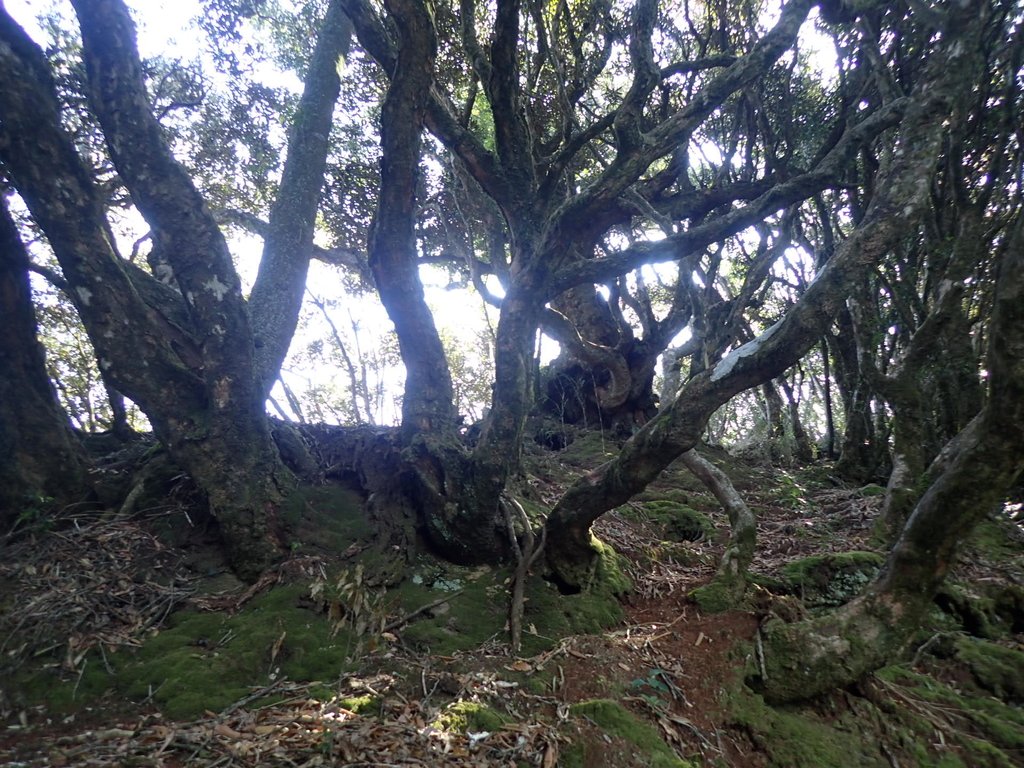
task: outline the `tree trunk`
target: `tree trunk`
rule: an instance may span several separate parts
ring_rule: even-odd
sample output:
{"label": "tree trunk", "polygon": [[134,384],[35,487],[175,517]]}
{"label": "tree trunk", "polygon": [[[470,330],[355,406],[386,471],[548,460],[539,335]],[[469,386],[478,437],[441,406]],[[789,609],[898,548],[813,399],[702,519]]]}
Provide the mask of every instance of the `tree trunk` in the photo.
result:
{"label": "tree trunk", "polygon": [[568,588],[579,588],[595,554],[590,543],[590,525],[604,512],[623,503],[653,480],[673,459],[696,445],[712,412],[736,394],[784,373],[814,346],[843,306],[846,292],[866,267],[879,260],[917,219],[927,198],[927,189],[918,180],[932,173],[942,128],[935,116],[948,113],[952,94],[934,82],[916,92],[916,98],[903,117],[896,142],[900,148],[879,183],[864,218],[839,247],[793,308],[777,323],[754,340],[732,351],[712,368],[687,381],[677,398],[627,442],[618,457],[576,482],[557,503],[547,521],[547,558],[554,574]]}
{"label": "tree trunk", "polygon": [[85,456],[60,405],[46,371],[44,349],[39,341],[27,268],[29,256],[18,234],[4,197],[0,196],[0,317],[5,318],[0,334],[0,454],[4,457],[0,465],[0,531],[6,532],[19,517],[86,500],[88,492]]}
{"label": "tree trunk", "polygon": [[75,4],[80,17],[93,106],[101,122],[115,163],[139,208],[153,228],[153,243],[172,267],[176,291],[122,260],[113,248],[98,191],[59,120],[59,106],[44,54],[6,14],[0,11],[0,94],[5,118],[0,124],[0,158],[56,254],[76,307],[104,369],[116,387],[140,406],[174,460],[198,482],[222,531],[233,566],[242,576],[253,578],[277,556],[276,509],[294,479],[281,463],[271,436],[254,367],[248,313],[226,243],[198,192],[169,150],[147,101],[131,21],[124,4],[81,0]]}
{"label": "tree trunk", "polygon": [[999,273],[987,363],[990,385],[988,402],[983,410],[955,440],[943,470],[916,505],[878,577],[862,595],[833,614],[809,622],[787,625],[777,622],[765,628],[764,677],[759,681],[769,701],[782,702],[804,699],[852,682],[895,658],[916,631],[935,594],[954,562],[958,546],[967,538],[973,527],[999,504],[1024,470],[1024,220],[1019,217]]}
{"label": "tree trunk", "polygon": [[709,612],[719,612],[733,608],[744,595],[747,585],[747,571],[753,558],[756,542],[756,520],[727,475],[693,449],[682,454],[680,460],[713,494],[726,512],[731,526],[730,538],[712,582],[694,591],[692,595],[700,607]]}

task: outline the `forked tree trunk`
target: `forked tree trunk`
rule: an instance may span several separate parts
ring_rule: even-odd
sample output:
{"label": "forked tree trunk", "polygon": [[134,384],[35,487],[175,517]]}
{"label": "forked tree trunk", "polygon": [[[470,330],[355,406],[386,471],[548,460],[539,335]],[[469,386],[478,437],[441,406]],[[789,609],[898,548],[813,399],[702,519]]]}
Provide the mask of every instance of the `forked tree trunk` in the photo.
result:
{"label": "forked tree trunk", "polygon": [[722,611],[733,607],[744,595],[747,585],[747,571],[753,558],[756,542],[756,520],[727,475],[693,449],[680,456],[680,461],[712,492],[727,514],[730,524],[730,537],[712,582],[696,590],[693,595],[699,605],[707,611]]}
{"label": "forked tree trunk", "polygon": [[60,263],[71,297],[111,382],[141,407],[173,458],[205,491],[236,571],[252,579],[280,553],[275,512],[294,479],[281,462],[272,439],[254,366],[254,351],[247,310],[226,243],[202,199],[170,151],[147,102],[131,19],[123,4],[76,0],[93,106],[99,118],[114,161],[141,212],[153,226],[153,244],[173,268],[176,291],[120,259],[114,248],[97,188],[60,123],[60,109],[44,54],[7,15],[0,10],[0,97],[5,118],[0,123],[0,155],[13,182],[46,235]]}

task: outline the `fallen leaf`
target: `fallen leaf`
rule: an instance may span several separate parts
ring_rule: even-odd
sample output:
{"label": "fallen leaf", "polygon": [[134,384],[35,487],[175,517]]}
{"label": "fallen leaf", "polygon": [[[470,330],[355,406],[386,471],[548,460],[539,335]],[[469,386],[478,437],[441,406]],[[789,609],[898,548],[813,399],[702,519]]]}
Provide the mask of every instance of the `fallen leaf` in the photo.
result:
{"label": "fallen leaf", "polygon": [[224,724],[219,723],[214,726],[214,733],[217,735],[233,739],[237,739],[239,740],[244,738],[243,734]]}

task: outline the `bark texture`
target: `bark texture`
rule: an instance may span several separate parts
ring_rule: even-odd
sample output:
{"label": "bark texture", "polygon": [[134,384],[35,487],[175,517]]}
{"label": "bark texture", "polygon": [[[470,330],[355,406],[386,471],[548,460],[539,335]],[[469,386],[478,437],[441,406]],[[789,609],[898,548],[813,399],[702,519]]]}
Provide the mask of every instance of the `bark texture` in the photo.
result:
{"label": "bark texture", "polygon": [[83,0],[75,5],[80,18],[91,103],[102,125],[116,167],[153,231],[153,245],[171,266],[177,291],[122,260],[109,234],[98,189],[62,126],[54,85],[44,55],[6,13],[0,12],[0,94],[4,116],[0,124],[0,158],[58,258],[73,301],[109,380],[144,411],[176,462],[190,473],[207,495],[236,570],[253,578],[279,553],[275,510],[294,480],[281,463],[271,437],[254,368],[249,316],[224,238],[191,181],[171,154],[147,101],[132,23],[123,2]]}
{"label": "bark texture", "polygon": [[5,532],[23,515],[41,514],[51,509],[86,500],[88,495],[87,462],[66,415],[58,404],[56,393],[47,373],[43,346],[39,341],[27,267],[30,260],[4,199],[0,196],[0,317],[5,318],[0,334],[0,456],[0,531]]}

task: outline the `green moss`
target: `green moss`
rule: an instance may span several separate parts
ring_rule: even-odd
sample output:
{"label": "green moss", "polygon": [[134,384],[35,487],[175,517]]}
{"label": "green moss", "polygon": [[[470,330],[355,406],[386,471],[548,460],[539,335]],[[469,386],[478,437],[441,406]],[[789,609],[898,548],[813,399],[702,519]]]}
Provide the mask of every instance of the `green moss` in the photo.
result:
{"label": "green moss", "polygon": [[437,728],[444,731],[462,733],[494,732],[499,730],[509,721],[508,717],[485,705],[478,702],[460,700],[447,707],[440,715],[433,725]]}
{"label": "green moss", "polygon": [[[949,734],[950,740],[960,745],[965,751],[971,765],[1003,767],[1014,763],[1007,758],[1007,752],[1018,753],[1024,749],[1024,712],[1020,707],[989,696],[985,690],[973,693],[961,689],[970,687],[970,683],[954,688],[936,679],[899,666],[890,666],[875,673],[878,678],[901,687],[912,697],[940,710],[944,717],[954,716],[972,722],[974,735],[968,734],[965,729],[959,728]],[[933,731],[933,721],[913,714],[921,708],[910,709],[900,706],[900,718],[915,728],[919,741],[930,744]],[[921,760],[922,765],[934,763]]]}
{"label": "green moss", "polygon": [[190,718],[207,709],[217,711],[282,675],[293,681],[312,681],[336,678],[342,670],[350,667],[359,643],[344,631],[333,636],[327,618],[302,606],[302,599],[309,591],[303,584],[281,586],[253,599],[242,611],[233,615],[187,611],[172,616],[168,628],[148,640],[138,651],[121,659],[115,677],[116,690],[133,700],[152,699],[169,717]]}
{"label": "green moss", "polygon": [[587,764],[585,747],[581,744],[576,743],[570,745],[562,751],[559,757],[559,764],[560,768],[586,768]]}
{"label": "green moss", "polygon": [[1019,562],[1024,561],[1024,554],[1020,546],[1019,532],[1014,529],[1014,525],[1003,517],[993,518],[989,517],[984,519],[975,526],[967,542],[967,548],[984,556],[988,559],[1002,562],[1015,560]]}
{"label": "green moss", "polygon": [[281,517],[292,543],[296,547],[312,546],[332,552],[342,552],[355,541],[369,537],[372,532],[372,528],[366,516],[361,497],[351,489],[338,485],[301,486],[289,495],[282,509]]}
{"label": "green moss", "polygon": [[379,707],[380,701],[379,697],[369,695],[341,698],[338,703],[341,707],[354,713],[363,715],[372,713]]}
{"label": "green moss", "polygon": [[649,765],[655,768],[688,768],[691,764],[678,758],[663,740],[655,728],[641,721],[619,703],[608,699],[596,699],[575,704],[570,707],[570,713],[578,717],[585,717],[611,735],[619,737],[631,743],[649,754]]}
{"label": "green moss", "polygon": [[646,517],[660,527],[664,538],[673,541],[695,541],[713,536],[715,529],[714,525],[707,516],[688,505],[674,501],[663,499],[643,502],[643,506]]}
{"label": "green moss", "polygon": [[589,588],[591,592],[601,592],[618,596],[627,594],[634,588],[631,579],[623,572],[621,558],[612,547],[591,534],[591,545],[597,553],[596,568],[594,578],[590,581]]}
{"label": "green moss", "polygon": [[881,759],[873,744],[867,743],[858,735],[825,722],[816,714],[807,710],[792,710],[770,707],[762,697],[739,685],[728,694],[725,701],[732,723],[746,730],[756,746],[768,756],[769,765],[781,768],[845,768],[889,765]]}
{"label": "green moss", "polygon": [[[477,647],[492,638],[505,636],[510,600],[507,569],[459,567],[424,558],[415,564],[411,576],[387,597],[394,606],[393,613],[410,613],[437,600],[447,592],[453,596],[447,603],[415,619],[398,630],[405,643],[443,656]],[[618,567],[615,551],[601,545],[603,556],[598,558],[594,588],[577,595],[561,595],[552,584],[538,577],[531,578],[526,585],[523,622],[523,653],[528,655],[550,649],[558,639],[571,634],[598,633],[621,622],[624,611],[615,595],[632,586]]]}
{"label": "green moss", "polygon": [[873,552],[852,551],[848,552],[813,556],[789,563],[782,570],[783,577],[809,607],[834,607],[843,604],[859,594],[877,573],[884,561],[883,556]]}
{"label": "green moss", "polygon": [[1017,650],[975,638],[961,636],[956,639],[956,650],[957,658],[968,666],[978,684],[983,688],[999,697],[1020,703],[1024,701],[1024,653]]}
{"label": "green moss", "polygon": [[718,574],[710,583],[692,590],[689,596],[704,613],[720,613],[737,608],[746,590],[746,581],[741,577]]}

